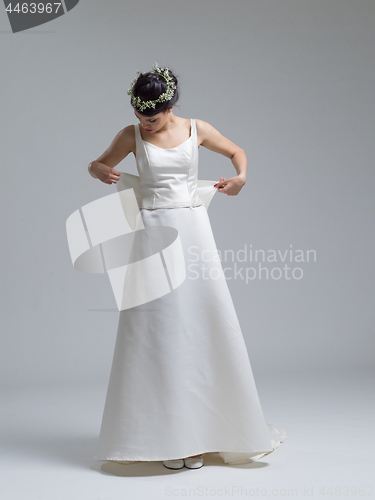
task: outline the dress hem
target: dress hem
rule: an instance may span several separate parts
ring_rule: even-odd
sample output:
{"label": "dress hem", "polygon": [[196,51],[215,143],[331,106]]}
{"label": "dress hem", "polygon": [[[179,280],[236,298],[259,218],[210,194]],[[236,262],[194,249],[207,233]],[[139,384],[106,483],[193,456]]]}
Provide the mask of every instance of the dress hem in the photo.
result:
{"label": "dress hem", "polygon": [[[149,458],[139,457],[130,459],[128,458],[113,457],[107,458],[98,458],[98,456],[94,456],[94,459],[101,461],[129,462],[136,463],[134,462],[145,461],[149,462],[154,461],[176,460],[181,458],[181,456],[175,457],[176,456],[165,458],[166,457],[153,458]],[[194,454],[196,455],[205,454],[209,453],[210,454],[220,455],[220,453],[249,453],[249,457],[244,460],[250,460],[256,457],[261,458],[271,453],[276,450],[278,446],[271,450],[266,451],[254,452],[249,452],[248,450],[244,451],[227,451],[223,452],[213,451],[207,451]],[[183,458],[189,458],[188,457],[182,457]]]}

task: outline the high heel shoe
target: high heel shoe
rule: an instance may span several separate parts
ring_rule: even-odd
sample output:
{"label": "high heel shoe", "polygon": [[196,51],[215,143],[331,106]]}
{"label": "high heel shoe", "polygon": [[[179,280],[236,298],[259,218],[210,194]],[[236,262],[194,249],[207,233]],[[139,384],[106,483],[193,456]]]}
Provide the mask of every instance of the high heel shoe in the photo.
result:
{"label": "high heel shoe", "polygon": [[189,457],[184,459],[185,468],[186,467],[190,469],[198,469],[200,468],[204,465],[203,458],[202,454],[196,457]]}
{"label": "high heel shoe", "polygon": [[171,469],[182,469],[184,466],[184,459],[174,459],[172,460],[166,460],[162,461],[163,464],[166,468]]}

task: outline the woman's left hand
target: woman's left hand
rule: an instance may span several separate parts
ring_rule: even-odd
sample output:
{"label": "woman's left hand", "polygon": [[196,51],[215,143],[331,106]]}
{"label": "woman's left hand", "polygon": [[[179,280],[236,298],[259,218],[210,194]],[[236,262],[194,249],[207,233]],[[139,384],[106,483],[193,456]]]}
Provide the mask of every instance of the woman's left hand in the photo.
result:
{"label": "woman's left hand", "polygon": [[245,184],[245,180],[242,176],[238,175],[228,179],[221,177],[220,180],[214,187],[217,187],[218,191],[221,193],[227,194],[229,196],[236,196],[240,191]]}

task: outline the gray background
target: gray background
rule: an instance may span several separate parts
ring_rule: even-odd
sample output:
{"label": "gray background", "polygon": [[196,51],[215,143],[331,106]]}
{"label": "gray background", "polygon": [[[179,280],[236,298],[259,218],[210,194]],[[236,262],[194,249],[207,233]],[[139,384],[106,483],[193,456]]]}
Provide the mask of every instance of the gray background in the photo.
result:
{"label": "gray background", "polygon": [[[119,315],[107,275],[83,275],[72,268],[64,225],[69,215],[83,205],[115,191],[115,185],[108,186],[90,177],[86,166],[106,149],[117,132],[125,126],[136,122],[126,92],[137,69],[147,72],[155,61],[172,69],[180,77],[181,101],[175,115],[206,120],[247,152],[249,164],[247,183],[237,198],[216,194],[208,211],[218,248],[239,250],[247,244],[255,249],[316,249],[317,261],[298,265],[305,272],[302,280],[228,280],[255,375],[373,367],[374,327],[373,217],[374,213],[374,41],[375,2],[371,0],[219,0],[117,1],[81,0],[77,7],[59,19],[26,32],[11,34],[5,10],[0,8],[2,178],[1,183],[1,219],[2,253],[1,303],[2,313],[0,373],[3,384],[38,384],[45,381],[107,383],[112,357]],[[229,160],[200,147],[200,179],[216,180],[236,174]],[[116,169],[136,174],[134,158],[129,156]]]}

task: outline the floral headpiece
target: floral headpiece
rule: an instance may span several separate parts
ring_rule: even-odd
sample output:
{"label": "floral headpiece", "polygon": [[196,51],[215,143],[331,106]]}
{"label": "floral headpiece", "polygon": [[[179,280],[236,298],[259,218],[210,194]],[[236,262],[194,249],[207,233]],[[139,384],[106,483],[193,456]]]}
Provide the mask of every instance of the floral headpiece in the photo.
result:
{"label": "floral headpiece", "polygon": [[157,74],[161,76],[166,80],[167,84],[167,91],[160,95],[158,99],[152,100],[144,101],[139,98],[134,96],[134,87],[141,73],[138,71],[136,72],[137,76],[131,83],[131,87],[128,89],[127,94],[132,96],[131,102],[133,106],[137,108],[141,112],[147,108],[151,108],[155,109],[156,104],[159,103],[168,101],[172,99],[174,95],[174,90],[176,89],[176,85],[172,78],[170,77],[168,68],[163,69],[158,67],[158,63],[155,62],[150,72]]}

